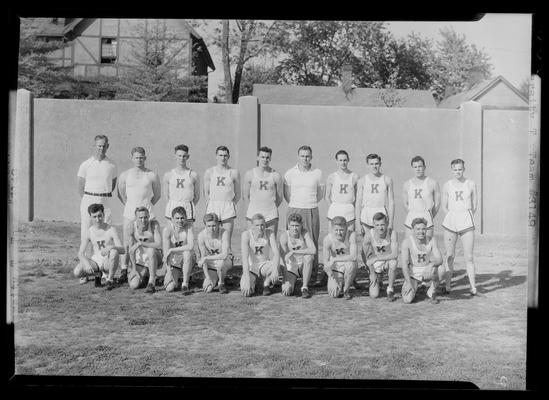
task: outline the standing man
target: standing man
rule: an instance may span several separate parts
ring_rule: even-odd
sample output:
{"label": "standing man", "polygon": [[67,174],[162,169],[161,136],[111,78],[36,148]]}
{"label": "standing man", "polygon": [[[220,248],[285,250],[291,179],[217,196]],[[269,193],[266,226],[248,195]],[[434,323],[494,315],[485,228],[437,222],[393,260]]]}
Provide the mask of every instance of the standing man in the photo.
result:
{"label": "standing man", "polygon": [[[318,206],[319,201],[324,197],[324,188],[322,182],[322,173],[320,169],[311,167],[312,151],[311,147],[305,145],[298,148],[298,161],[297,165],[287,171],[284,177],[284,197],[288,204],[287,214],[297,213],[302,216],[304,228],[311,234],[317,252],[314,257],[311,278],[312,283],[317,280],[318,270],[318,244],[320,228],[320,222]],[[322,279],[319,285],[323,285],[326,279]]]}
{"label": "standing man", "polygon": [[389,231],[388,226],[388,217],[384,214],[378,211],[373,217],[374,228],[365,233],[361,252],[363,260],[369,270],[370,276],[369,295],[373,298],[377,298],[381,290],[384,272],[388,271],[387,301],[391,301],[395,300],[393,287],[396,275],[396,270],[398,262],[398,240],[396,230]]}
{"label": "standing man", "polygon": [[241,294],[246,297],[251,296],[255,291],[257,279],[262,279],[263,283],[263,296],[270,295],[274,284],[278,282],[279,272],[280,255],[277,242],[272,231],[266,228],[265,218],[260,214],[255,214],[252,218],[252,228],[244,231],[241,236],[242,271],[242,275],[240,283]]}
{"label": "standing man", "polygon": [[325,199],[329,206],[327,218],[330,222],[336,216],[341,216],[345,218],[347,222],[349,231],[354,231],[355,226],[355,205],[357,186],[357,182],[359,178],[357,174],[348,169],[349,157],[348,153],[344,150],[339,150],[335,156],[336,162],[338,166],[338,170],[327,177]]}
{"label": "standing man", "polygon": [[426,167],[424,159],[420,156],[414,156],[411,161],[411,165],[414,171],[415,176],[404,183],[403,188],[403,197],[407,214],[404,224],[408,235],[412,233],[412,221],[417,218],[423,218],[427,223],[427,234],[432,237],[433,235],[433,221],[440,207],[440,189],[438,183],[433,179],[425,175],[425,169]]}
{"label": "standing man", "polygon": [[[90,226],[90,216],[88,213],[88,207],[92,204],[102,204],[104,207],[104,218],[106,223],[111,223],[111,201],[112,193],[116,187],[117,175],[117,167],[111,159],[106,156],[109,145],[107,136],[103,135],[96,135],[95,140],[94,152],[92,156],[81,164],[78,170],[78,191],[81,198],[80,210],[81,220],[81,242],[87,233]],[[87,283],[87,277],[81,277],[80,283]]]}
{"label": "standing man", "polygon": [[323,241],[323,249],[324,269],[328,277],[328,293],[332,298],[343,297],[349,301],[352,297],[350,289],[358,268],[357,259],[356,232],[352,232],[347,229],[347,222],[344,217],[337,216],[332,219],[330,232],[326,236]]}
{"label": "standing man", "polygon": [[240,198],[240,178],[238,170],[230,167],[228,163],[230,157],[229,150],[226,146],[219,146],[216,150],[216,158],[217,164],[205,171],[204,180],[204,192],[207,203],[206,213],[214,213],[218,215],[220,222],[229,235],[229,252],[231,252],[231,242],[236,214],[236,205]]}
{"label": "standing man", "polygon": [[405,238],[402,244],[401,255],[401,264],[404,277],[404,282],[402,288],[402,296],[404,303],[410,304],[414,299],[419,285],[430,285],[426,295],[430,298],[432,303],[437,304],[436,291],[439,279],[438,274],[438,268],[442,263],[442,257],[438,248],[435,238],[427,236],[427,221],[422,218],[415,218],[411,223],[412,229],[412,233]]}
{"label": "standing man", "polygon": [[464,177],[464,161],[460,159],[451,160],[451,167],[454,175],[454,179],[450,180],[444,184],[442,191],[442,209],[446,214],[442,224],[444,231],[445,254],[443,267],[440,272],[441,279],[445,277],[445,291],[450,293],[456,244],[458,236],[461,238],[470,286],[470,294],[473,296],[477,294],[475,279],[475,265],[473,259],[474,235],[474,224],[473,215],[476,210],[478,201],[476,187],[474,182]]}
{"label": "standing man", "polygon": [[359,180],[357,190],[356,213],[356,225],[357,233],[365,235],[367,231],[374,227],[373,216],[380,212],[387,216],[387,229],[392,232],[394,219],[394,197],[393,182],[391,178],[381,173],[381,157],[376,154],[369,154],[366,158],[366,163],[371,171]]}
{"label": "standing man", "polygon": [[[129,242],[129,231],[136,218],[135,210],[139,207],[145,207],[148,211],[148,219],[153,220],[156,218],[152,207],[157,203],[161,196],[161,186],[158,174],[146,168],[145,163],[146,158],[145,151],[142,147],[136,147],[131,150],[131,158],[134,166],[120,175],[118,182],[118,196],[124,207],[123,218],[124,216],[123,229],[124,243]],[[127,249],[121,269],[121,274],[118,281],[120,283],[128,282],[127,271],[129,258]]]}
{"label": "standing man", "polygon": [[187,221],[192,224],[196,220],[195,209],[200,197],[200,183],[198,173],[187,166],[187,161],[189,158],[189,150],[186,145],[180,144],[174,148],[176,163],[176,167],[170,171],[166,172],[163,178],[163,187],[164,195],[167,200],[167,204],[165,212],[165,218],[169,220],[172,215],[172,210],[177,207],[181,207],[185,208]]}
{"label": "standing man", "polygon": [[258,152],[258,166],[246,172],[244,176],[243,189],[243,194],[244,200],[249,201],[246,218],[251,223],[252,216],[258,213],[262,214],[266,220],[266,226],[273,229],[275,236],[278,234],[278,223],[279,221],[278,208],[282,201],[283,197],[283,188],[281,175],[270,166],[272,153],[272,149],[265,147],[261,147]]}

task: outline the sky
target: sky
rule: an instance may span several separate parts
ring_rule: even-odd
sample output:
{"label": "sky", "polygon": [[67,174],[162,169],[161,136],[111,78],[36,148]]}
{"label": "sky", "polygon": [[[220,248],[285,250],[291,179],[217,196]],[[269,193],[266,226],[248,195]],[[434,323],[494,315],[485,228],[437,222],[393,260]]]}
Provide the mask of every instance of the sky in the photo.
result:
{"label": "sky", "polygon": [[[518,88],[525,79],[530,77],[530,67],[532,18],[531,14],[505,14],[485,14],[483,18],[478,21],[470,22],[442,21],[397,21],[386,21],[386,28],[397,37],[404,37],[413,32],[418,34],[425,38],[430,38],[435,42],[441,39],[439,32],[443,27],[451,27],[459,34],[464,34],[467,43],[474,44],[490,56],[493,67],[492,73],[493,77],[501,75]],[[208,46],[216,68],[209,76],[209,92],[207,96],[211,99],[217,92],[218,86],[223,80],[223,69],[221,63],[221,53],[213,46]]]}

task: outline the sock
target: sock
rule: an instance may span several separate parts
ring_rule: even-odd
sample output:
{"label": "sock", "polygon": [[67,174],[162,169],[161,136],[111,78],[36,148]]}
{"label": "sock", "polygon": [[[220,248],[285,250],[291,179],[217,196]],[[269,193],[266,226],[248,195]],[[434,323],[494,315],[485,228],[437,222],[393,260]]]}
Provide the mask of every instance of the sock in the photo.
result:
{"label": "sock", "polygon": [[392,286],[388,286],[387,288],[387,292],[394,292],[393,287]]}

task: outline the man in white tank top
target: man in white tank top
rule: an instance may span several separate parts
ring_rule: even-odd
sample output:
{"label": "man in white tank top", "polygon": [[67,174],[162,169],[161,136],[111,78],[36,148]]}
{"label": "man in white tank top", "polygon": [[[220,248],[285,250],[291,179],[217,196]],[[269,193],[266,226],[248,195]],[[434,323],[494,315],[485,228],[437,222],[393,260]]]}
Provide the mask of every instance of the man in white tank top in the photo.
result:
{"label": "man in white tank top", "polygon": [[166,267],[166,271],[164,279],[164,287],[167,292],[172,292],[180,287],[180,280],[182,279],[181,291],[184,296],[190,294],[189,285],[189,279],[192,267],[192,254],[194,246],[194,238],[192,226],[190,222],[187,218],[185,208],[181,206],[177,206],[172,210],[171,219],[163,230],[162,235],[163,263]]}
{"label": "man in white tank top", "polygon": [[430,283],[427,295],[433,304],[437,304],[436,289],[439,281],[438,272],[438,268],[442,263],[442,257],[438,248],[435,238],[427,236],[427,221],[422,218],[416,218],[411,222],[412,228],[412,234],[406,237],[402,243],[401,254],[401,264],[404,277],[404,282],[402,288],[402,294],[403,302],[407,304],[411,303],[414,299],[419,285],[425,285]]}
{"label": "man in white tank top", "polygon": [[475,183],[464,177],[464,161],[460,159],[456,159],[451,162],[451,167],[454,175],[454,179],[450,180],[444,184],[442,191],[442,199],[441,201],[442,209],[446,214],[442,224],[444,231],[445,254],[443,267],[439,271],[441,279],[445,279],[445,291],[450,293],[451,287],[451,277],[452,279],[456,243],[459,236],[463,247],[467,273],[471,289],[469,293],[473,296],[477,294],[475,278],[475,266],[473,258],[474,238],[474,229],[475,229],[473,217],[477,207],[478,198]]}
{"label": "man in white tank top", "polygon": [[81,199],[80,207],[81,223],[81,239],[83,239],[90,225],[90,217],[88,213],[88,207],[92,204],[103,204],[105,212],[105,222],[110,223],[111,219],[111,204],[112,193],[116,186],[117,174],[117,166],[106,154],[109,144],[107,136],[98,134],[95,138],[94,152],[92,156],[81,164],[78,170],[78,189]]}
{"label": "man in white tank top", "polygon": [[165,219],[171,219],[173,209],[180,206],[185,208],[187,221],[192,224],[196,218],[195,208],[200,198],[200,182],[198,173],[187,166],[187,161],[189,158],[189,148],[182,144],[175,147],[174,151],[176,162],[176,167],[164,174],[162,187],[167,203],[165,213]]}
{"label": "man in white tank top", "polygon": [[274,234],[271,230],[266,228],[265,218],[261,214],[257,214],[252,217],[252,228],[244,231],[241,236],[242,271],[242,275],[240,283],[241,295],[248,297],[255,293],[257,279],[263,279],[263,290],[262,294],[265,296],[270,294],[274,285],[278,282],[280,257],[278,246]]}
{"label": "man in white tank top", "polygon": [[426,166],[425,161],[421,156],[414,156],[411,161],[411,165],[414,171],[414,177],[406,181],[403,186],[403,195],[404,203],[407,214],[404,225],[408,236],[412,230],[411,222],[416,218],[424,218],[427,222],[427,234],[432,237],[434,233],[433,221],[440,207],[440,189],[438,183],[433,179],[425,175],[425,170]]}
{"label": "man in white tank top", "polygon": [[225,283],[225,278],[228,272],[232,267],[232,263],[229,257],[229,236],[227,231],[221,228],[219,218],[216,213],[209,213],[204,215],[203,221],[206,228],[198,234],[198,245],[200,253],[200,258],[198,262],[198,266],[203,268],[205,278],[203,284],[203,289],[205,293],[210,293],[217,286],[219,293],[224,294],[228,293]]}
{"label": "man in white tank top", "polygon": [[128,282],[131,289],[143,288],[146,284],[146,293],[155,293],[156,272],[158,267],[162,262],[162,239],[158,222],[149,218],[149,210],[145,207],[138,207],[135,212],[136,220],[130,224],[126,244],[131,262],[132,270],[129,275]]}
{"label": "man in white tank top", "polygon": [[[284,198],[288,204],[287,215],[294,213],[302,215],[304,228],[310,233],[316,248],[319,248],[318,244],[320,229],[320,219],[319,215],[318,204],[324,197],[324,185],[322,181],[322,171],[317,168],[313,168],[311,163],[312,157],[312,150],[310,146],[305,145],[298,148],[298,161],[297,165],[287,171],[284,177]],[[311,281],[316,285],[325,285],[325,280],[323,276],[320,280],[318,276],[318,254],[315,254],[311,275]]]}
{"label": "man in white tank top", "polygon": [[[125,244],[129,239],[129,230],[135,220],[135,210],[139,207],[146,207],[149,212],[149,217],[151,220],[155,219],[155,215],[153,207],[159,200],[161,196],[161,186],[158,174],[146,168],[145,163],[146,158],[145,151],[142,147],[134,147],[131,152],[133,167],[123,172],[120,176],[118,182],[118,196],[120,200],[124,205],[123,220],[123,234]],[[121,269],[121,274],[118,281],[121,283],[127,282],[127,270],[129,262],[129,252],[126,250]]]}
{"label": "man in white tank top", "polygon": [[219,146],[216,150],[216,158],[217,164],[205,171],[204,180],[204,190],[205,198],[207,202],[206,213],[213,213],[217,214],[223,227],[229,233],[229,247],[231,250],[231,244],[232,236],[236,214],[236,205],[239,201],[241,192],[240,185],[240,176],[238,170],[230,167],[228,163],[230,156],[229,149],[225,146]]}
{"label": "man in white tank top", "polygon": [[394,197],[393,182],[391,178],[381,173],[381,157],[376,154],[369,154],[366,158],[366,162],[370,170],[367,174],[358,181],[357,188],[356,213],[356,228],[358,234],[365,235],[368,231],[374,227],[373,216],[380,212],[386,215],[388,219],[387,229],[392,232],[394,219]]}
{"label": "man in white tank top", "polygon": [[278,208],[282,201],[283,195],[283,188],[281,175],[270,166],[272,153],[272,149],[265,147],[261,147],[258,152],[258,166],[246,172],[243,181],[243,196],[244,200],[250,202],[247,209],[246,218],[251,225],[251,217],[258,213],[262,214],[266,220],[266,226],[272,229],[275,236],[278,234],[278,225],[279,219]]}
{"label": "man in white tank top", "polygon": [[345,218],[347,222],[349,230],[354,231],[355,211],[355,205],[358,175],[348,168],[349,156],[345,150],[339,150],[335,156],[336,162],[338,166],[338,170],[327,177],[325,199],[329,206],[327,217],[330,223],[335,216],[341,216]]}
{"label": "man in white tank top", "polygon": [[377,298],[381,291],[384,271],[388,271],[387,301],[395,301],[394,290],[394,283],[396,275],[396,270],[398,262],[398,240],[396,230],[389,231],[388,226],[388,216],[381,212],[377,212],[373,217],[374,228],[365,233],[363,242],[361,255],[365,264],[369,269],[370,275],[369,296],[373,298]]}
{"label": "man in white tank top", "polygon": [[[88,214],[91,220],[92,224],[84,234],[81,243],[78,254],[79,262],[73,271],[74,275],[78,278],[89,276],[95,276],[95,287],[101,287],[101,278],[102,272],[108,273],[106,284],[107,291],[113,289],[114,285],[113,280],[119,261],[119,255],[124,253],[124,247],[114,227],[104,222],[104,206],[101,204],[91,204],[88,208]],[[89,244],[91,244],[93,252],[91,257],[87,257],[85,253]]]}
{"label": "man in white tank top", "polygon": [[301,214],[293,213],[288,216],[288,229],[280,234],[280,241],[281,255],[284,261],[284,267],[283,271],[284,277],[284,281],[282,285],[282,293],[286,296],[292,296],[294,289],[297,278],[302,277],[302,286],[301,290],[302,298],[310,298],[310,294],[308,288],[312,267],[313,258],[317,251],[310,234],[303,227]]}
{"label": "man in white tank top", "polygon": [[332,219],[330,232],[326,236],[323,241],[323,250],[324,270],[328,277],[327,287],[328,293],[331,297],[342,297],[348,300],[352,298],[350,290],[352,284],[358,268],[357,261],[356,233],[347,229],[347,221],[342,216],[337,216]]}

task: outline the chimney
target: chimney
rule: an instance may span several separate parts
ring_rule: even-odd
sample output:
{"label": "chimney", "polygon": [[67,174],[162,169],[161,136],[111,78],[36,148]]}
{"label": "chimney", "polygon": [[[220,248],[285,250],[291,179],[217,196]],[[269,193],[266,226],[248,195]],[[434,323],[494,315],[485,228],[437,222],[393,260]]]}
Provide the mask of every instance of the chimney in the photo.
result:
{"label": "chimney", "polygon": [[351,90],[352,86],[352,66],[349,64],[344,64],[342,67],[342,72],[341,76],[342,86],[344,92],[347,93]]}

